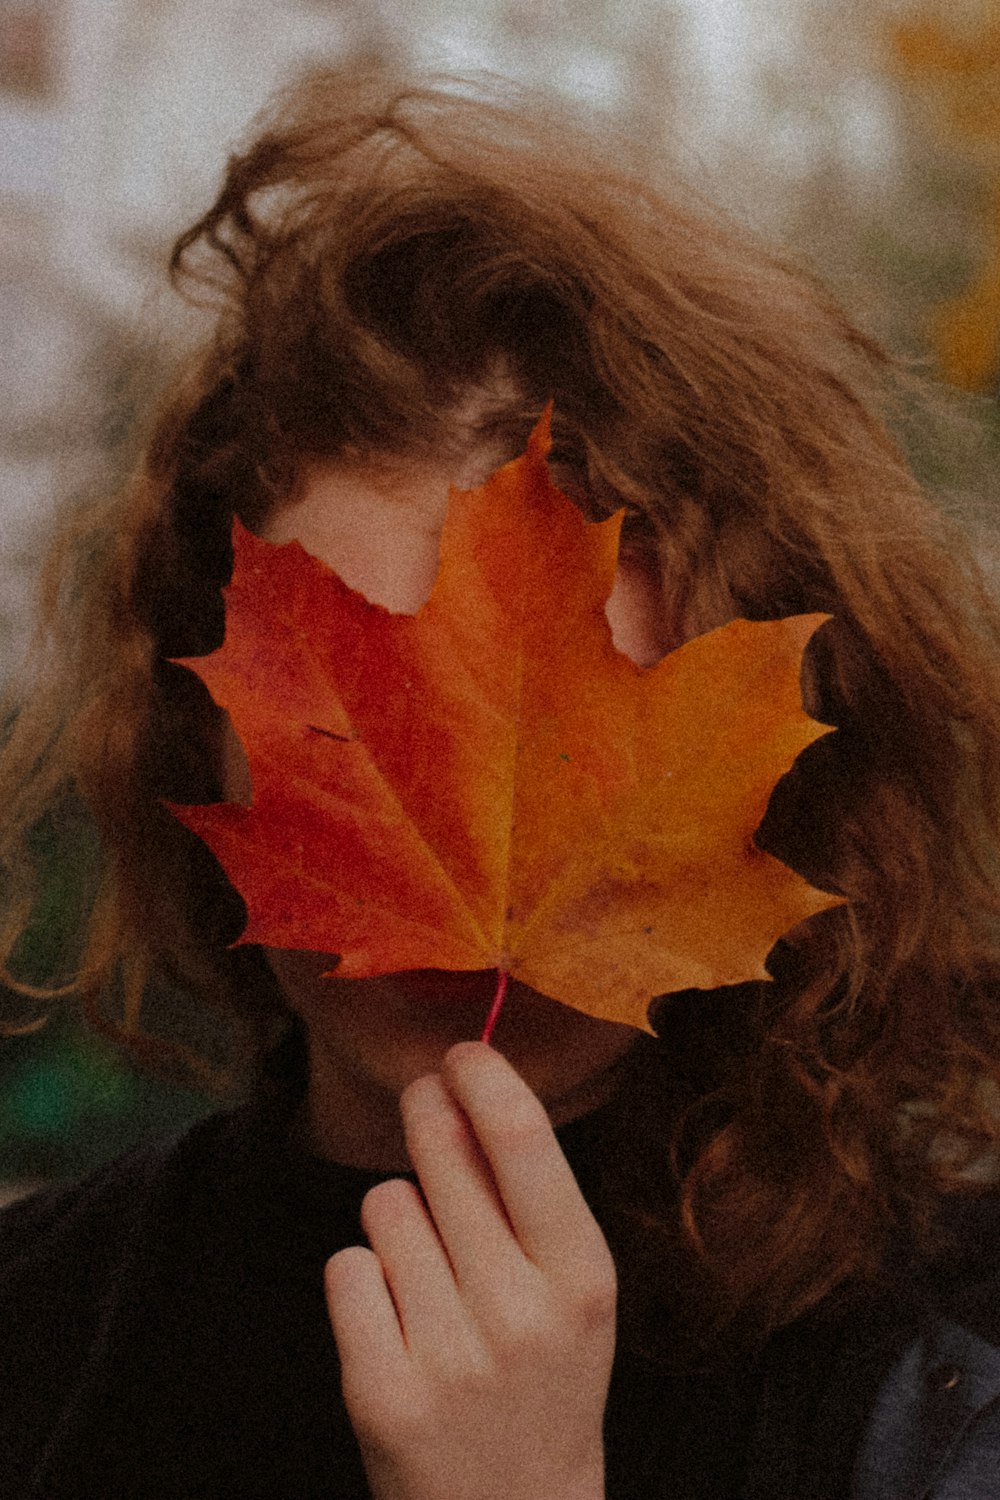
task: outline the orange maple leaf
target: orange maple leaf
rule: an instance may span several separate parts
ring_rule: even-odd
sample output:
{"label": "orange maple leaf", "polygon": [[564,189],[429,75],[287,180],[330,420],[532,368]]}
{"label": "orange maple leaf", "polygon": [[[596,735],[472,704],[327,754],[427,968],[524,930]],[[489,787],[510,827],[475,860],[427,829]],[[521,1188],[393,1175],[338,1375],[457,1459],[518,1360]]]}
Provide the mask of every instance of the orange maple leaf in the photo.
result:
{"label": "orange maple leaf", "polygon": [[248,918],[240,942],[339,953],[338,976],[359,977],[409,969],[497,970],[586,1013],[646,1029],[649,1000],[672,990],[768,977],[762,961],[783,931],[837,901],[755,846],[753,838],[775,783],[805,746],[827,731],[801,708],[801,652],[825,614],[761,623],[734,621],[642,669],[614,647],[604,609],[616,569],[621,516],[589,524],[547,475],[548,422],[543,418],[525,453],[473,491],[452,490],[432,595],[416,615],[393,614],[368,602],[295,542],[276,547],[234,526],[235,567],[227,592],[224,646],[208,657],[186,660],[228,714],[249,758],[253,803],[174,807],[177,816],[208,843],[246,903]]}

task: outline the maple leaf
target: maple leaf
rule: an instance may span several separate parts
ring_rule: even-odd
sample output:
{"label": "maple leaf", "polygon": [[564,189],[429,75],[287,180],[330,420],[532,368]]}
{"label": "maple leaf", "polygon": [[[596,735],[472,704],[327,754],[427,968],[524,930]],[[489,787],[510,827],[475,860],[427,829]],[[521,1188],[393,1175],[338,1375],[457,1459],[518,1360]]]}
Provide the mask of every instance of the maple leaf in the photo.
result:
{"label": "maple leaf", "polygon": [[799,683],[802,651],[825,614],[762,623],[734,622],[686,644],[646,669],[615,649],[604,610],[616,570],[621,516],[590,524],[549,479],[547,416],[521,456],[475,490],[451,492],[433,593],[415,615],[392,614],[354,591],[297,543],[269,544],[234,524],[234,575],[227,589],[225,644],[208,657],[185,660],[229,715],[250,763],[253,803],[172,807],[180,820],[208,843],[247,905],[247,924],[239,942],[339,953],[338,976],[359,977],[410,969],[498,970],[577,1010],[647,1030],[649,1000],[664,992],[768,977],[762,961],[782,932],[840,899],[816,889],[752,841],[775,783],[805,746],[829,730],[803,711]]}

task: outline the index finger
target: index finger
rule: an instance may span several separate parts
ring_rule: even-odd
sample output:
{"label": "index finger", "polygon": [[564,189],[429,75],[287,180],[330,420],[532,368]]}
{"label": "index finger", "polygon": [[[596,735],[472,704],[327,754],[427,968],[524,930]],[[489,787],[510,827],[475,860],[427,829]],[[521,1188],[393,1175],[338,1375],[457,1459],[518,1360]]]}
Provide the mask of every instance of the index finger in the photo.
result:
{"label": "index finger", "polygon": [[552,1129],[545,1107],[500,1053],[482,1042],[461,1042],[450,1048],[441,1065],[442,1076],[466,1115],[488,1161],[515,1236],[524,1254],[538,1266],[574,1275],[580,1261],[608,1253],[603,1235],[587,1204]]}

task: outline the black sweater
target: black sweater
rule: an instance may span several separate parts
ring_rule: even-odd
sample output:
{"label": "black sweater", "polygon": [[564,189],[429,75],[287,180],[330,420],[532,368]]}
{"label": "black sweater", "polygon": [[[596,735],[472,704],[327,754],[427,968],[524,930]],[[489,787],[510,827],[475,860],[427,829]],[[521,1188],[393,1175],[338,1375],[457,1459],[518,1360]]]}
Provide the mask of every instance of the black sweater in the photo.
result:
{"label": "black sweater", "polygon": [[[325,1162],[288,1146],[289,1100],[265,1088],[247,1106],[205,1119],[176,1142],[139,1149],[74,1187],[49,1189],[0,1214],[0,1495],[4,1500],[222,1496],[346,1500],[368,1495],[358,1450],[339,1394],[338,1363],[323,1300],[322,1269],[331,1252],[364,1239],[358,1218],[361,1199],[378,1175]],[[918,1313],[911,1301],[871,1295],[816,1314],[779,1334],[756,1356],[718,1352],[683,1371],[654,1351],[674,1346],[671,1327],[652,1329],[641,1351],[620,1337],[606,1421],[607,1500],[847,1500],[858,1441],[884,1371],[911,1334]],[[558,1132],[585,1195],[603,1117],[600,1111]]]}

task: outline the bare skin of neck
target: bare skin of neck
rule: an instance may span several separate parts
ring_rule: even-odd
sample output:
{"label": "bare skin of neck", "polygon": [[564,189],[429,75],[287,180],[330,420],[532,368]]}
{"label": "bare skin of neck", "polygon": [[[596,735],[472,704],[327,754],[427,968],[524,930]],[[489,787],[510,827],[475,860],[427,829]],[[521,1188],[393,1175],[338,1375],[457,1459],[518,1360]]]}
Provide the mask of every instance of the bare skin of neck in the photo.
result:
{"label": "bare skin of neck", "polygon": [[[319,1157],[359,1168],[390,1173],[412,1171],[405,1146],[396,1091],[364,1072],[353,1069],[344,1057],[315,1040],[310,1044],[308,1093],[293,1131],[294,1142]],[[605,1068],[571,1086],[562,1096],[546,1104],[550,1118],[556,1129],[593,1111],[611,1098],[620,1084],[621,1062],[617,1058]]]}

